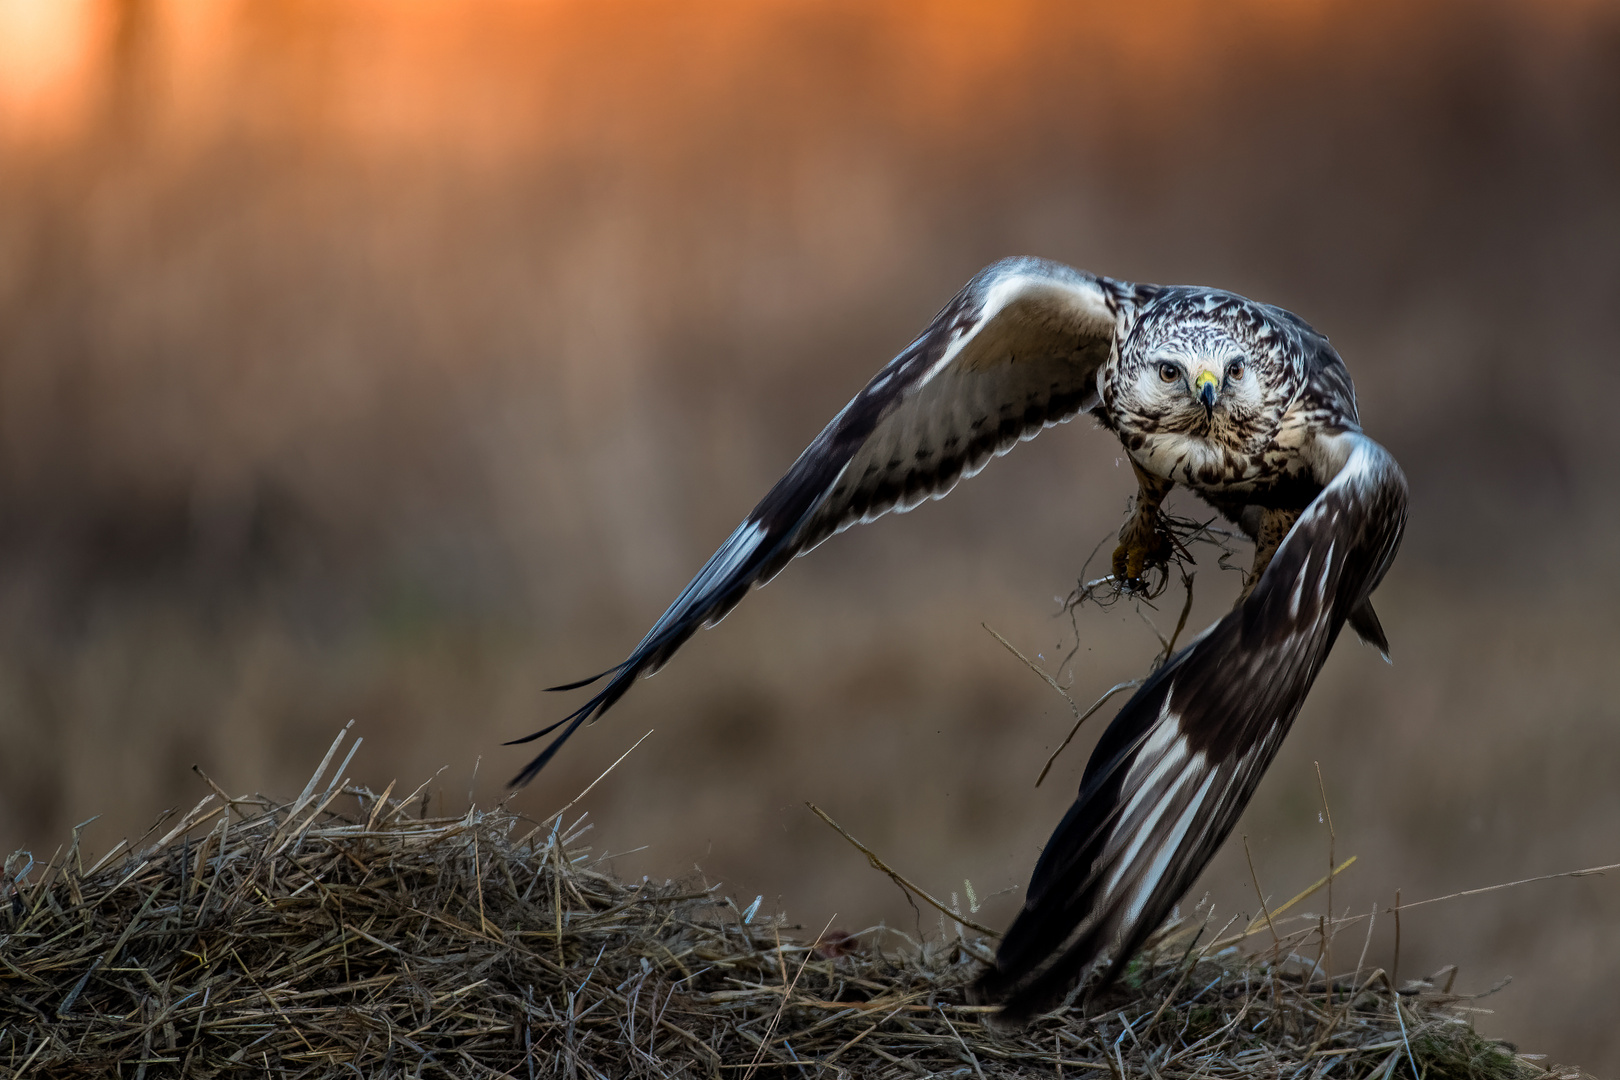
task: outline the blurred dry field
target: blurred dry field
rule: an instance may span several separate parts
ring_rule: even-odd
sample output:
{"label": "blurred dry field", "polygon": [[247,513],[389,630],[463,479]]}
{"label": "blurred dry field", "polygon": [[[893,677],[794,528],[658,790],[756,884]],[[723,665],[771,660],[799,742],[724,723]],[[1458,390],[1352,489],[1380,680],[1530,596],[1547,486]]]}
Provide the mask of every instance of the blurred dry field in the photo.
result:
{"label": "blurred dry field", "polygon": [[[433,796],[445,811],[493,798],[526,757],[498,744],[561,715],[570,700],[541,690],[615,663],[824,422],[982,265],[1009,253],[1039,254],[1128,279],[1215,284],[1290,307],[1331,335],[1356,377],[1365,426],[1402,460],[1414,488],[1409,538],[1378,599],[1396,663],[1343,641],[1243,823],[1265,891],[1292,896],[1329,858],[1312,761],[1321,761],[1343,854],[1361,856],[1334,895],[1340,912],[1620,859],[1620,568],[1615,565],[1620,243],[1620,9],[1603,3],[1199,3],[617,2],[0,0],[0,849],[51,847],[81,820],[96,850],[203,794],[193,762],[231,788],[291,795],[344,720],[368,740],[358,781],[416,783],[444,765]],[[512,807],[539,815],[561,806],[647,730],[656,732],[586,800],[622,874],[702,872],[807,924],[912,924],[901,894],[802,808],[810,798],[936,893],[970,878],[991,924],[1009,919],[1038,847],[1069,801],[1100,717],[1037,791],[1032,779],[1070,724],[1068,707],[979,628],[983,621],[1050,666],[1082,701],[1144,669],[1157,642],[1134,610],[1057,614],[1093,546],[1117,527],[1133,487],[1110,439],[1081,420],[1023,447],[942,502],[843,536],[794,566],[581,737]],[[1478,1026],[1602,1075],[1620,1071],[1620,882],[1596,876],[1471,897],[1407,914],[1400,969],[1413,976],[1456,962],[1468,993],[1513,977]],[[1220,912],[1252,906],[1254,889],[1236,837],[1203,880]],[[1191,626],[1216,617],[1239,584],[1204,563]]]}

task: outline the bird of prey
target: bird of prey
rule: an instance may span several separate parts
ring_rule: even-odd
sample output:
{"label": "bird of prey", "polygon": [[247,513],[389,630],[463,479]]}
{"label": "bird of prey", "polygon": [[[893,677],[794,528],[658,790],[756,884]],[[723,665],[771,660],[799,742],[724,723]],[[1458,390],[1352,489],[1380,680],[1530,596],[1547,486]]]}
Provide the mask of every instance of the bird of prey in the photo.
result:
{"label": "bird of prey", "polygon": [[1160,505],[1177,483],[1190,489],[1254,540],[1255,560],[1235,608],[1158,668],[1119,711],[1089,758],[1077,798],[1037,860],[1023,908],[999,945],[995,963],[970,990],[976,1000],[1001,1003],[1003,1020],[1017,1024],[1059,1003],[1107,955],[1104,986],[1164,919],[1230,832],[1280,745],[1345,622],[1387,656],[1387,641],[1368,600],[1394,558],[1407,512],[1406,480],[1391,454],[1361,431],[1350,375],[1328,340],[1290,312],[1212,288],[1130,284],[1036,258],[1011,258],[984,269],[839,412],[688,584],[625,661],[601,675],[557,690],[609,681],[575,713],[518,743],[563,730],[513,781],[529,781],[578,727],[616,703],[637,676],[654,673],[701,626],[711,626],[794,557],[850,526],[945,495],[957,481],[1043,429],[1087,412],[1120,439],[1141,489],[1113,556],[1114,577],[1128,589],[1170,557],[1172,541]]}

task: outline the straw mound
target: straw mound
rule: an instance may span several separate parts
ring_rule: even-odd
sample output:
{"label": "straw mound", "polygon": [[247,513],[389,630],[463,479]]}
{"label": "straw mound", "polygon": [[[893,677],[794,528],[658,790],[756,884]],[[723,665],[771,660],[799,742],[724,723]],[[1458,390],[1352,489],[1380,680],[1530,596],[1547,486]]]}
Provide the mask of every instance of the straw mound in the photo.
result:
{"label": "straw mound", "polygon": [[11,1075],[472,1077],[1031,1076],[1265,1077],[1502,1078],[1545,1075],[1472,1031],[1457,1000],[1415,983],[1397,999],[1381,974],[1308,985],[1312,962],[1195,953],[1190,933],[1164,935],[1085,1019],[1077,1008],[1042,1019],[1021,1034],[996,1034],[960,992],[991,948],[961,936],[895,946],[878,931],[807,943],[711,891],[670,883],[625,884],[593,868],[580,825],[536,827],[501,809],[426,820],[409,816],[418,802],[340,785],[318,788],[332,755],[293,804],[212,795],[149,847],[82,867],[76,843],[36,875],[15,855],[0,893],[0,1062]]}

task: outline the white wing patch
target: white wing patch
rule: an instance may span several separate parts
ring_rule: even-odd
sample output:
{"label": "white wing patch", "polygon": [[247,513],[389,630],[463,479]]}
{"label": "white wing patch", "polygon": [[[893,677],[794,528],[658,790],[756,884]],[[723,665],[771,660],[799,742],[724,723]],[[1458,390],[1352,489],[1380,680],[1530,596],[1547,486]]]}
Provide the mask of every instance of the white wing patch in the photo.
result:
{"label": "white wing patch", "polygon": [[1299,615],[1304,590],[1310,567],[1308,559],[1302,563],[1297,575],[1294,589],[1292,593],[1289,608],[1291,617],[1297,619]]}
{"label": "white wing patch", "polygon": [[[1114,891],[1129,871],[1133,869],[1137,858],[1150,839],[1160,820],[1187,783],[1203,772],[1207,764],[1204,754],[1198,753],[1189,760],[1173,782],[1161,788],[1145,787],[1138,791],[1138,796],[1150,791],[1160,796],[1155,806],[1145,816],[1139,824],[1131,825],[1131,818],[1127,815],[1121,816],[1121,828],[1134,827],[1130,844],[1119,857],[1115,868],[1104,889],[1105,895]],[[1133,797],[1133,805],[1140,801]]]}
{"label": "white wing patch", "polygon": [[[1203,807],[1205,800],[1217,774],[1211,770],[1198,790],[1190,800],[1172,830],[1161,843],[1158,851],[1134,894],[1126,912],[1126,921],[1133,923],[1139,918],[1148,899],[1156,889],[1168,867],[1171,860],[1180,849],[1183,841],[1191,825]],[[1200,753],[1197,758],[1202,765]]]}
{"label": "white wing patch", "polygon": [[1337,541],[1336,538],[1330,542],[1319,571],[1316,590],[1318,607],[1321,607],[1325,600],[1327,586],[1330,578],[1334,552]]}
{"label": "white wing patch", "polygon": [[972,327],[965,332],[958,332],[939,358],[927,371],[919,381],[919,386],[925,385],[956,362],[967,345],[1000,315],[1010,302],[1016,299],[1033,284],[1039,284],[1038,280],[1022,274],[1002,276],[987,292]]}
{"label": "white wing patch", "polygon": [[[1150,794],[1158,789],[1161,782],[1170,771],[1187,757],[1188,743],[1184,736],[1179,738],[1160,756],[1146,776],[1138,778],[1134,768],[1125,783],[1125,787],[1135,787],[1135,793],[1121,813],[1121,821],[1128,821]],[[1138,757],[1138,762],[1151,761],[1153,754],[1145,747]],[[1174,733],[1178,730],[1177,724],[1173,721],[1161,724],[1160,731],[1167,730]]]}
{"label": "white wing patch", "polygon": [[[726,580],[751,556],[755,553],[767,534],[764,524],[745,521],[733,533],[715,554],[689,588],[695,586],[701,591]],[[711,627],[724,618],[722,613],[718,618],[705,621],[704,625]]]}

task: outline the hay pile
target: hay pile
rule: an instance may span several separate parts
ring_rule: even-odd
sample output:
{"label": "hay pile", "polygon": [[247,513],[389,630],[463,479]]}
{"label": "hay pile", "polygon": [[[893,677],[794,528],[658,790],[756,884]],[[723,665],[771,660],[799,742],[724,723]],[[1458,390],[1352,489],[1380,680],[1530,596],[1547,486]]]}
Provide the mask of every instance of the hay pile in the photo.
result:
{"label": "hay pile", "polygon": [[699,886],[622,882],[595,869],[579,823],[534,825],[500,809],[424,820],[415,796],[396,799],[333,782],[321,788],[332,754],[294,803],[212,795],[143,850],[119,849],[86,868],[76,842],[42,869],[14,856],[0,898],[0,1074],[59,1076],[479,1077],[963,1077],[1050,1076],[1243,1077],[1505,1078],[1545,1074],[1473,1032],[1459,1001],[1424,983],[1396,997],[1381,972],[1311,983],[1312,962],[1196,950],[1190,932],[1164,935],[1085,1019],[1074,1009],[1013,1035],[993,1033],[960,993],[990,947],[959,934],[911,946],[878,932],[811,940]]}

